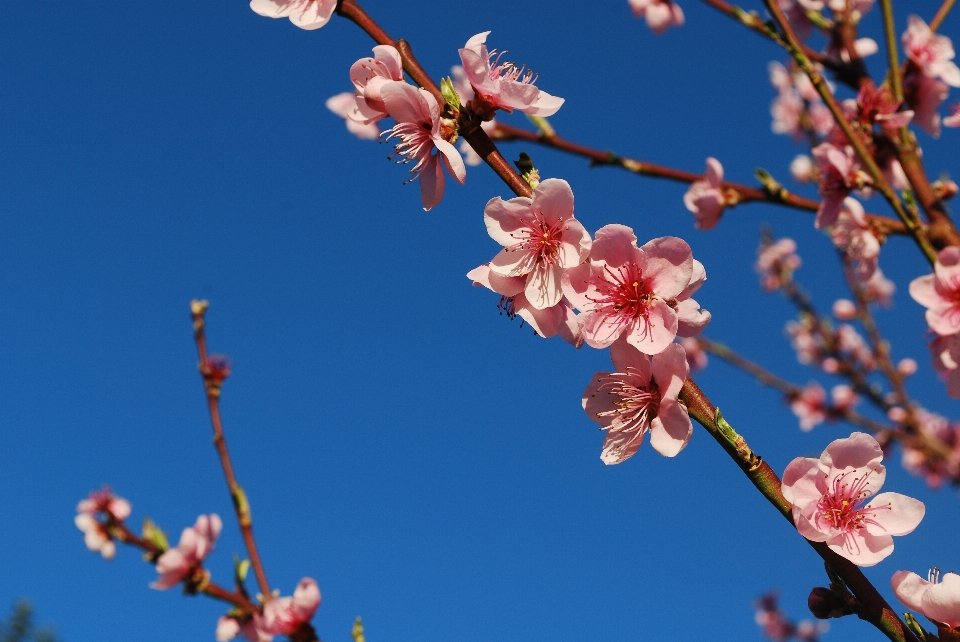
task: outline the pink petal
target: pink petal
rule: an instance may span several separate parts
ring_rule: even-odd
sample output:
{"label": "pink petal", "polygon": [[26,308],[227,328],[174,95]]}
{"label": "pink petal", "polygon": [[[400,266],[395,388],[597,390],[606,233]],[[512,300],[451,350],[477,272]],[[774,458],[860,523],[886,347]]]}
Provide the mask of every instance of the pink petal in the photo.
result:
{"label": "pink petal", "polygon": [[[617,224],[610,224],[601,228],[595,235],[591,253],[591,262],[601,262],[614,267],[632,262],[645,261],[645,257],[637,251],[637,239],[632,229],[626,226]],[[645,264],[641,266],[641,269],[645,268]]]}
{"label": "pink petal", "polygon": [[791,462],[783,473],[781,491],[785,499],[793,505],[804,508],[812,502],[816,502],[823,496],[825,489],[823,485],[823,474],[820,468],[818,459],[798,457]]}
{"label": "pink petal", "polygon": [[530,216],[531,199],[524,197],[519,197],[504,201],[499,197],[495,197],[486,204],[484,211],[484,219],[488,233],[493,239],[506,248],[518,243],[517,232],[525,228]]}
{"label": "pink petal", "polygon": [[917,302],[926,307],[933,307],[942,303],[943,299],[937,291],[935,287],[935,274],[931,274],[915,278],[909,285],[909,292],[912,298]]}
{"label": "pink petal", "polygon": [[303,578],[299,583],[293,594],[293,606],[301,622],[308,622],[313,616],[321,602],[321,594],[316,581],[311,578]]}
{"label": "pink petal", "polygon": [[662,300],[655,300],[649,309],[649,326],[641,319],[635,322],[627,331],[626,338],[630,343],[646,354],[654,355],[662,351],[672,343],[677,334],[678,321],[675,311]]}
{"label": "pink petal", "polygon": [[505,276],[521,276],[529,274],[537,267],[536,254],[533,250],[517,249],[513,249],[506,247],[497,254],[490,263],[491,270],[498,274]]}
{"label": "pink petal", "polygon": [[611,373],[603,372],[596,372],[591,381],[584,391],[582,399],[582,406],[590,419],[603,427],[608,427],[615,417],[611,414],[602,414],[617,410],[620,399],[620,395],[612,394],[608,389],[600,390]]}
{"label": "pink petal", "polygon": [[536,331],[538,335],[544,338],[549,338],[555,336],[566,319],[566,309],[562,303],[548,308],[538,309],[532,306],[527,300],[524,294],[519,294],[514,299],[514,311]]}
{"label": "pink petal", "polygon": [[516,110],[528,113],[537,109],[533,106],[538,96],[541,92],[535,85],[516,82],[499,82],[499,90],[495,96],[496,100],[500,105],[508,110]]}
{"label": "pink petal", "polygon": [[574,307],[578,309],[582,312],[592,309],[593,303],[589,298],[589,293],[591,289],[587,282],[593,277],[594,272],[600,270],[587,263],[573,268],[567,269],[564,273],[562,279],[562,287],[564,294]]}
{"label": "pink petal", "polygon": [[536,99],[531,106],[520,110],[530,115],[545,117],[553,116],[565,102],[565,99],[553,96],[544,91],[540,90]]}
{"label": "pink petal", "polygon": [[388,114],[398,122],[417,123],[428,123],[432,126],[433,122],[430,116],[429,108],[424,102],[420,91],[407,83],[401,82],[389,82],[382,86],[380,93]]}
{"label": "pink petal", "polygon": [[[870,511],[866,525],[867,532],[876,535],[884,534],[898,536],[909,534],[918,526],[924,515],[925,511],[925,504],[918,500],[898,493],[886,492],[874,497],[865,508],[870,509],[876,509]],[[881,506],[889,506],[889,509],[882,509]]]}
{"label": "pink petal", "polygon": [[563,232],[560,252],[557,258],[557,264],[565,268],[572,268],[584,262],[590,254],[592,243],[589,234],[580,222],[572,218],[567,220]]}
{"label": "pink petal", "polygon": [[467,273],[467,277],[474,281],[474,286],[482,286],[504,296],[512,297],[523,292],[525,285],[525,279],[521,277],[504,277],[491,272],[488,264],[484,264]]}
{"label": "pink petal", "polygon": [[931,585],[931,583],[914,573],[906,571],[898,571],[891,577],[891,585],[896,596],[905,606],[914,611],[921,612],[922,597]]}
{"label": "pink petal", "polygon": [[485,58],[468,48],[458,50],[464,71],[470,84],[476,89],[488,89],[491,83],[488,73],[488,67]]}
{"label": "pink petal", "polygon": [[708,157],[706,160],[706,172],[705,177],[712,187],[721,187],[723,182],[724,172],[722,165],[716,158]]}
{"label": "pink petal", "polygon": [[555,264],[538,263],[528,276],[525,291],[525,296],[532,306],[537,309],[543,309],[557,305],[562,298],[561,279],[564,269]]}
{"label": "pink petal", "polygon": [[541,214],[547,223],[552,224],[560,220],[568,220],[574,217],[574,196],[570,186],[566,180],[550,178],[541,182],[534,191],[531,206],[533,212]]}
{"label": "pink petal", "polygon": [[666,399],[676,400],[683,385],[689,375],[689,367],[683,347],[673,342],[661,352],[652,356],[652,376],[656,383],[661,395],[661,403]]}
{"label": "pink petal", "polygon": [[670,399],[662,399],[657,415],[651,422],[651,446],[660,454],[667,457],[674,457],[687,445],[692,435],[693,427],[686,408],[681,404]]}
{"label": "pink petal", "polygon": [[701,333],[706,327],[712,319],[711,313],[705,310],[701,311],[699,304],[694,299],[686,299],[678,303],[676,310],[678,321],[678,326],[677,335],[683,337],[691,337]]}
{"label": "pink petal", "polygon": [[582,347],[583,341],[576,315],[568,302],[565,299],[562,304],[564,309],[564,319],[558,327],[558,335],[564,340],[573,346],[578,349]]}
{"label": "pink petal", "polygon": [[644,269],[643,275],[649,286],[656,294],[664,299],[668,299],[678,296],[687,286],[690,282],[693,270],[693,263],[692,252],[688,244],[680,238],[674,237],[661,237],[650,241],[640,248],[647,258],[647,265]]}
{"label": "pink petal", "polygon": [[425,211],[429,211],[441,202],[444,192],[445,183],[444,172],[436,154],[432,154],[427,157],[422,167],[418,178],[420,183],[421,193],[421,198]]}
{"label": "pink petal", "polygon": [[842,208],[844,198],[846,198],[846,194],[834,194],[824,198],[818,209],[815,221],[815,229],[822,229],[831,226],[835,224]]}
{"label": "pink petal", "polygon": [[875,536],[860,531],[846,536],[840,535],[825,541],[828,547],[838,554],[859,566],[867,567],[875,565],[890,555],[894,548],[893,538],[888,535]]}
{"label": "pink petal", "polygon": [[[643,380],[649,382],[653,375],[650,357],[640,351],[623,339],[612,344],[610,350],[610,355],[617,373],[627,373],[629,369],[636,373]],[[663,380],[667,380],[666,376]]]}
{"label": "pink petal", "polygon": [[466,171],[464,162],[458,150],[452,144],[442,139],[436,138],[432,141],[442,156],[443,163],[447,170],[461,185],[465,183]]}
{"label": "pink petal", "polygon": [[960,626],[960,576],[953,573],[945,573],[940,583],[930,585],[921,597],[922,608],[918,609],[929,619],[946,624],[951,627]]}
{"label": "pink petal", "polygon": [[590,311],[586,311],[579,315],[578,320],[584,340],[591,347],[601,349],[609,346],[626,330],[626,325],[618,319]]}
{"label": "pink petal", "polygon": [[605,465],[613,465],[621,463],[634,455],[642,444],[646,431],[612,431],[608,430],[606,434],[601,455],[601,459]]}
{"label": "pink petal", "polygon": [[[883,457],[883,453],[877,441],[871,435],[860,432],[854,432],[847,438],[838,439],[830,443],[826,448],[820,458],[821,465],[827,469],[842,470],[850,468],[856,469],[865,468],[884,468],[879,463]],[[878,471],[875,475],[880,475],[882,471]]]}

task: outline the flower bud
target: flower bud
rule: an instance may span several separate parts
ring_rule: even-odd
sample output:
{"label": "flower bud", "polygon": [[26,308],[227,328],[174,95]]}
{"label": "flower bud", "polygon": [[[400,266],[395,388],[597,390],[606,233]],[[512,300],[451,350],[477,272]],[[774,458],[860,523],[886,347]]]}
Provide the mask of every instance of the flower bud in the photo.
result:
{"label": "flower bud", "polygon": [[825,619],[842,617],[853,613],[853,610],[844,598],[836,594],[832,589],[824,587],[814,587],[808,598],[808,607],[813,615],[819,619]]}
{"label": "flower bud", "polygon": [[838,299],[833,305],[832,312],[837,319],[847,321],[855,319],[857,314],[857,310],[855,304],[851,301],[847,299]]}

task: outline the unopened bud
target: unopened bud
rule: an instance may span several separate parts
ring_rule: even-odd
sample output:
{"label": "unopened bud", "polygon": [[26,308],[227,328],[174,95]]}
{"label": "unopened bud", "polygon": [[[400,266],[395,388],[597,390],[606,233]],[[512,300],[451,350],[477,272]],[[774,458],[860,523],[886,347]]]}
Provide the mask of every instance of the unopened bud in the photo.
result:
{"label": "unopened bud", "polygon": [[892,421],[897,423],[901,423],[906,420],[907,416],[906,410],[898,406],[896,406],[889,409],[887,413],[887,417]]}
{"label": "unopened bud", "polygon": [[833,305],[832,312],[837,319],[847,321],[855,319],[857,314],[857,309],[855,304],[851,301],[847,299],[838,299]]}
{"label": "unopened bud", "polygon": [[813,615],[819,619],[837,618],[852,614],[853,610],[844,597],[839,595],[830,588],[822,587],[814,587],[808,598],[808,607]]}
{"label": "unopened bud", "polygon": [[822,361],[821,366],[822,370],[826,373],[831,374],[836,373],[839,369],[839,363],[836,358],[828,357]]}
{"label": "unopened bud", "polygon": [[815,165],[810,157],[802,154],[796,156],[791,163],[789,168],[792,176],[797,181],[801,183],[807,183],[815,181],[817,177],[817,170]]}
{"label": "unopened bud", "polygon": [[916,373],[918,366],[917,362],[911,358],[903,358],[897,365],[897,370],[902,376],[909,377]]}
{"label": "unopened bud", "polygon": [[957,195],[960,190],[960,186],[954,181],[947,179],[941,179],[934,182],[932,185],[934,192],[939,199],[943,200],[947,200]]}

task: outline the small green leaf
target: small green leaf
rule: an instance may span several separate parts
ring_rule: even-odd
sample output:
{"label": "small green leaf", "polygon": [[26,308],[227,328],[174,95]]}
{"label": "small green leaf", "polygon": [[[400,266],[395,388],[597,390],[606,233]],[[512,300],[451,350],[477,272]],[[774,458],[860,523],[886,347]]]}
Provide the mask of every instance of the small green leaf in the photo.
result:
{"label": "small green leaf", "polygon": [[911,613],[905,611],[904,615],[904,619],[908,627],[918,637],[921,642],[926,642],[927,638],[927,633]]}
{"label": "small green leaf", "polygon": [[149,517],[145,517],[142,530],[142,534],[143,538],[155,546],[160,552],[164,552],[170,548],[168,540],[166,535]]}
{"label": "small green leaf", "polygon": [[537,127],[539,135],[545,137],[551,137],[557,134],[545,117],[527,114],[527,118]]}
{"label": "small green leaf", "polygon": [[250,560],[246,559],[241,560],[235,557],[235,577],[238,584],[242,584],[245,580],[249,572],[251,565]]}
{"label": "small green leaf", "polygon": [[448,105],[455,111],[459,112],[461,109],[461,101],[450,77],[441,78],[440,88],[441,86],[441,92]]}
{"label": "small green leaf", "polygon": [[358,616],[356,619],[352,629],[352,635],[354,642],[365,642],[365,638],[363,626],[361,618]]}

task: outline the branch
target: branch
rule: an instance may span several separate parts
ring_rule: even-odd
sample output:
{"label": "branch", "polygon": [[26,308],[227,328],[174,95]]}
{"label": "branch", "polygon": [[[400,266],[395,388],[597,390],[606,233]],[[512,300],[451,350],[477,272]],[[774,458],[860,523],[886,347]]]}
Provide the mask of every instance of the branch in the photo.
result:
{"label": "branch", "polygon": [[[612,152],[595,149],[569,141],[556,134],[540,134],[502,123],[498,121],[491,135],[493,139],[503,141],[523,140],[589,159],[592,165],[619,167],[636,174],[675,181],[689,184],[703,179],[702,175],[675,169],[652,163],[621,156]],[[793,194],[781,186],[775,190],[765,190],[725,181],[722,189],[736,192],[738,203],[763,202],[779,204],[796,209],[812,212],[818,211],[820,202]],[[905,226],[898,220],[883,216],[867,214],[871,226],[876,226],[877,231],[884,235],[910,235]]]}
{"label": "branch", "polygon": [[[690,416],[702,425],[740,467],[751,482],[795,529],[791,504],[782,496],[780,479],[767,463],[750,449],[743,437],[735,432],[692,379],[687,378],[679,397],[686,405]],[[896,613],[856,565],[829,549],[825,543],[808,541],[809,544],[844,581],[863,608],[857,615],[872,624],[894,642],[918,642],[916,637],[900,620]]]}
{"label": "branch", "polygon": [[779,6],[777,0],[763,0],[785,37],[785,47],[800,67],[807,75],[830,111],[838,125],[856,152],[871,178],[877,190],[883,195],[914,238],[921,251],[931,264],[935,264],[937,254],[920,224],[907,211],[899,197],[886,179],[862,140],[847,120],[841,106],[836,100],[826,82],[804,53],[795,33]]}
{"label": "branch", "polygon": [[203,379],[214,436],[213,441],[221,463],[234,506],[241,533],[262,594],[266,597],[270,596],[271,592],[255,542],[252,527],[252,519],[246,495],[236,479],[227,448],[219,408],[220,385],[222,381],[211,368],[205,340],[205,323],[204,316],[208,306],[207,301],[193,301],[191,305],[195,339],[200,363],[199,368]]}

